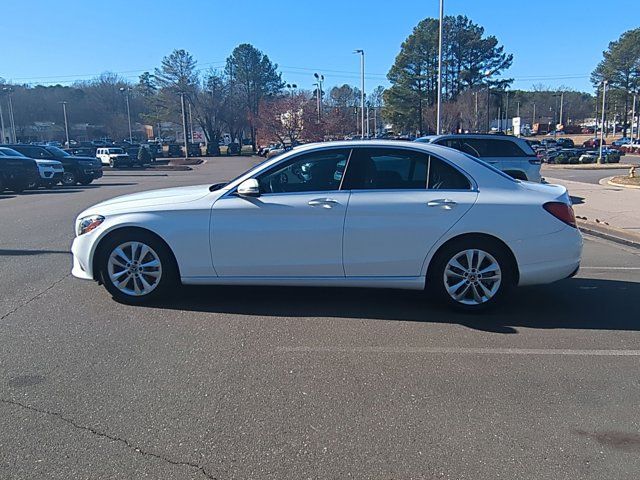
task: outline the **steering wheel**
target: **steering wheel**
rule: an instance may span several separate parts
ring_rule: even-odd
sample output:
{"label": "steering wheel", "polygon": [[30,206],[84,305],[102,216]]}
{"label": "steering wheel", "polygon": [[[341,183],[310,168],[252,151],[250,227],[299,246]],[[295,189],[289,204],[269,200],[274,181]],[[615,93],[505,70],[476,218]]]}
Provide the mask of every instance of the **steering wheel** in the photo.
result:
{"label": "steering wheel", "polygon": [[282,186],[288,184],[288,180],[289,180],[288,176],[284,171],[278,175],[270,177],[269,182],[270,191],[273,193],[282,193],[286,191]]}

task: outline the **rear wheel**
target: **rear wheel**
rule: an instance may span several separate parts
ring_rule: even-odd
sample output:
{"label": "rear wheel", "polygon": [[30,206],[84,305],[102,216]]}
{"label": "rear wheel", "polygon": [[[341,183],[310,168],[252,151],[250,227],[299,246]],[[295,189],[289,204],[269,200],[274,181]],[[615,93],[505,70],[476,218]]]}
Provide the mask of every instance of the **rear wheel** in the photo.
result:
{"label": "rear wheel", "polygon": [[153,235],[142,232],[125,232],[115,234],[105,240],[105,244],[100,247],[99,268],[101,281],[115,299],[128,304],[141,304],[161,298],[171,292],[178,283],[177,267],[173,256],[168,247],[160,240]]}
{"label": "rear wheel", "polygon": [[109,165],[111,168],[115,168],[116,164],[115,160],[113,159],[109,159]]}
{"label": "rear wheel", "polygon": [[469,238],[453,242],[445,247],[434,260],[433,266],[429,271],[428,284],[439,298],[456,309],[469,312],[478,312],[497,304],[514,285],[515,281],[515,272],[509,255],[499,243],[483,238]]}

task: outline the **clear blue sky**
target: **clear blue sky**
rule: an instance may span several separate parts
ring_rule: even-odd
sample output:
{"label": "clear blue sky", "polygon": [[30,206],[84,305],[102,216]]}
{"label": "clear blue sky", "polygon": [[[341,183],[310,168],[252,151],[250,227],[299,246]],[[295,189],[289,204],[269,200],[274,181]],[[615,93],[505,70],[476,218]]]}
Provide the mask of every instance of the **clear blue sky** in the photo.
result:
{"label": "clear blue sky", "polygon": [[[21,83],[67,83],[108,71],[116,72],[133,81],[144,70],[152,70],[172,49],[183,48],[192,53],[202,67],[223,67],[225,58],[238,43],[249,42],[262,50],[279,65],[285,80],[304,88],[312,88],[314,71],[324,73],[326,85],[359,82],[359,58],[351,52],[359,47],[366,51],[367,91],[379,84],[387,85],[386,75],[403,41],[422,18],[438,16],[438,0],[369,1],[349,0],[302,1],[264,0],[221,1],[215,0],[149,1],[97,0],[1,0],[0,10],[3,14],[3,42],[0,77]],[[516,59],[507,75],[516,79],[513,87],[527,89],[538,83],[556,87],[563,85],[579,90],[591,90],[588,76],[601,58],[602,51],[623,32],[640,25],[639,0],[610,0],[605,3],[593,0],[445,0],[445,14],[463,14],[484,27],[486,33],[494,35]]]}

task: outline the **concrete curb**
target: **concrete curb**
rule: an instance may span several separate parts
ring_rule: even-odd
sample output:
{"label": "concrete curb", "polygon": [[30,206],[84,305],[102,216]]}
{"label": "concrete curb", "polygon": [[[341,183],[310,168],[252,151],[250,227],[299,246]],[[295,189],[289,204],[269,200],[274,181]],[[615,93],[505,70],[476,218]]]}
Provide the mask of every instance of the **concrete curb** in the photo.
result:
{"label": "concrete curb", "polygon": [[628,169],[635,165],[629,164],[625,164],[619,163],[617,164],[602,164],[604,165],[591,164],[561,165],[557,164],[544,164],[544,168],[550,170],[605,170]]}
{"label": "concrete curb", "polygon": [[[628,185],[615,182],[614,183],[611,179],[607,180],[607,184],[613,186],[625,188],[634,189],[640,189],[640,185]],[[612,177],[610,178],[615,178],[613,177]]]}
{"label": "concrete curb", "polygon": [[593,222],[577,219],[576,221],[579,229],[584,233],[616,243],[630,247],[640,249],[640,235],[628,232],[624,230],[609,226]]}

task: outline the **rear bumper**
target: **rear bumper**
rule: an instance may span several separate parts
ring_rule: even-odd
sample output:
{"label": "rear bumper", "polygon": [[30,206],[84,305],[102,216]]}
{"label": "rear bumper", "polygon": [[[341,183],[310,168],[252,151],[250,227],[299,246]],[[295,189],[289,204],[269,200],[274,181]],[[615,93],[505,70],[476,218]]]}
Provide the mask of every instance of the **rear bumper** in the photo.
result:
{"label": "rear bumper", "polygon": [[580,268],[583,243],[582,236],[577,228],[567,227],[555,233],[518,241],[514,252],[518,261],[519,269],[519,286],[551,283],[574,276]]}

